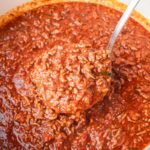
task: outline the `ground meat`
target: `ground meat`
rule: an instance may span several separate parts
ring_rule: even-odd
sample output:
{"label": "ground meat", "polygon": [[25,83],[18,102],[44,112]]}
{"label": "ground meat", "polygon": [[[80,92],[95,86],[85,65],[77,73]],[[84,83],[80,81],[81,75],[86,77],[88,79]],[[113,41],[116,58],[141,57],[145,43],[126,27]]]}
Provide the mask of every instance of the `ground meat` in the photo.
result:
{"label": "ground meat", "polygon": [[73,114],[77,111],[83,111],[91,107],[96,103],[103,100],[103,98],[109,90],[110,82],[110,61],[107,54],[106,50],[95,50],[90,48],[86,48],[86,46],[84,43],[74,44],[69,43],[62,46],[56,45],[48,51],[44,51],[41,55],[41,53],[34,58],[34,54],[32,59],[26,60],[25,64],[18,67],[18,71],[14,74],[13,81],[18,93],[24,97],[33,97],[37,98],[42,99],[45,104],[51,109],[58,113],[69,113]]}
{"label": "ground meat", "polygon": [[[110,61],[105,50],[107,46],[110,36],[121,14],[115,10],[100,5],[85,3],[62,3],[43,6],[23,14],[0,30],[0,149],[31,149],[83,150],[87,149],[92,150],[134,150],[139,150],[143,149],[149,145],[150,137],[150,74],[150,33],[139,24],[132,19],[130,19],[124,28],[115,45],[111,62]],[[110,76],[110,62],[112,66],[112,76]]]}

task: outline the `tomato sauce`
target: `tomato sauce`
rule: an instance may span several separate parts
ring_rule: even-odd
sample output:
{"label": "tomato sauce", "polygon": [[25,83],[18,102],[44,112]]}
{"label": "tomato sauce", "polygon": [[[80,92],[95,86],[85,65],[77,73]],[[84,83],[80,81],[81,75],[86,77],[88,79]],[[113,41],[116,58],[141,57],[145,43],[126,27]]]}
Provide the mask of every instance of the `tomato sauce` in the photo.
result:
{"label": "tomato sauce", "polygon": [[[134,20],[130,18],[117,40],[113,50],[111,62],[105,50],[107,46],[109,39],[122,13],[110,8],[96,4],[75,2],[73,3],[59,3],[40,7],[27,12],[18,17],[0,30],[0,149],[41,149],[92,150],[139,150],[143,149],[150,144],[150,45],[150,33]],[[112,65],[112,75],[110,75],[110,62]]]}

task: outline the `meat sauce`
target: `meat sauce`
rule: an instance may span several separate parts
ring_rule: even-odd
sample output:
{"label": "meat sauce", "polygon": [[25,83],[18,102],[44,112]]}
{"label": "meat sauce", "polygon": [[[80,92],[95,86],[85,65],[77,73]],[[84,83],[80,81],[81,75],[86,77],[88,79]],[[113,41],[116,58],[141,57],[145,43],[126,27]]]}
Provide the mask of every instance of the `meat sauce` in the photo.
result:
{"label": "meat sauce", "polygon": [[146,30],[138,23],[130,18],[116,42],[112,56],[112,74],[110,77],[110,61],[105,50],[109,39],[115,26],[121,15],[121,13],[111,8],[89,3],[75,3],[62,3],[43,6],[27,12],[18,17],[4,27],[0,29],[0,149],[21,149],[80,150],[139,150],[143,149],[150,144],[150,44],[150,33]]}

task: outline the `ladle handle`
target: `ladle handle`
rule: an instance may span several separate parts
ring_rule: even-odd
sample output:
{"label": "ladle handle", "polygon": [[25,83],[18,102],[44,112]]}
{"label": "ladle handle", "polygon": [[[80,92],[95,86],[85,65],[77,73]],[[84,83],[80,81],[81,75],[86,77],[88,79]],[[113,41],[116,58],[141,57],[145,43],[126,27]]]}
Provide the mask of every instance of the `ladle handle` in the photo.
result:
{"label": "ladle handle", "polygon": [[109,41],[107,49],[109,52],[111,54],[114,44],[117,38],[117,37],[122,29],[126,22],[130,16],[132,12],[139,2],[141,0],[131,0],[131,1],[124,13],[118,23],[112,35],[111,36],[110,41]]}

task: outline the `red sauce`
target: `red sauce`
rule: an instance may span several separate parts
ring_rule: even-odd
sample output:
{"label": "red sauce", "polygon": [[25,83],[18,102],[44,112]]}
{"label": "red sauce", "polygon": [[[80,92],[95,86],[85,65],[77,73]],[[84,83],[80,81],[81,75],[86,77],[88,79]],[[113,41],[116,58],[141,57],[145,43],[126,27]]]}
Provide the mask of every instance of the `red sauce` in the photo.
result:
{"label": "red sauce", "polygon": [[0,145],[2,149],[70,149],[74,150],[79,149],[102,150],[128,150],[139,150],[143,149],[150,144],[150,58],[150,33],[134,20],[130,19],[124,28],[115,45],[113,53],[112,64],[113,74],[110,86],[110,72],[109,67],[110,63],[105,50],[109,39],[115,26],[121,15],[118,11],[100,5],[84,3],[61,3],[41,7],[25,13],[8,24],[4,28],[0,29]]}

